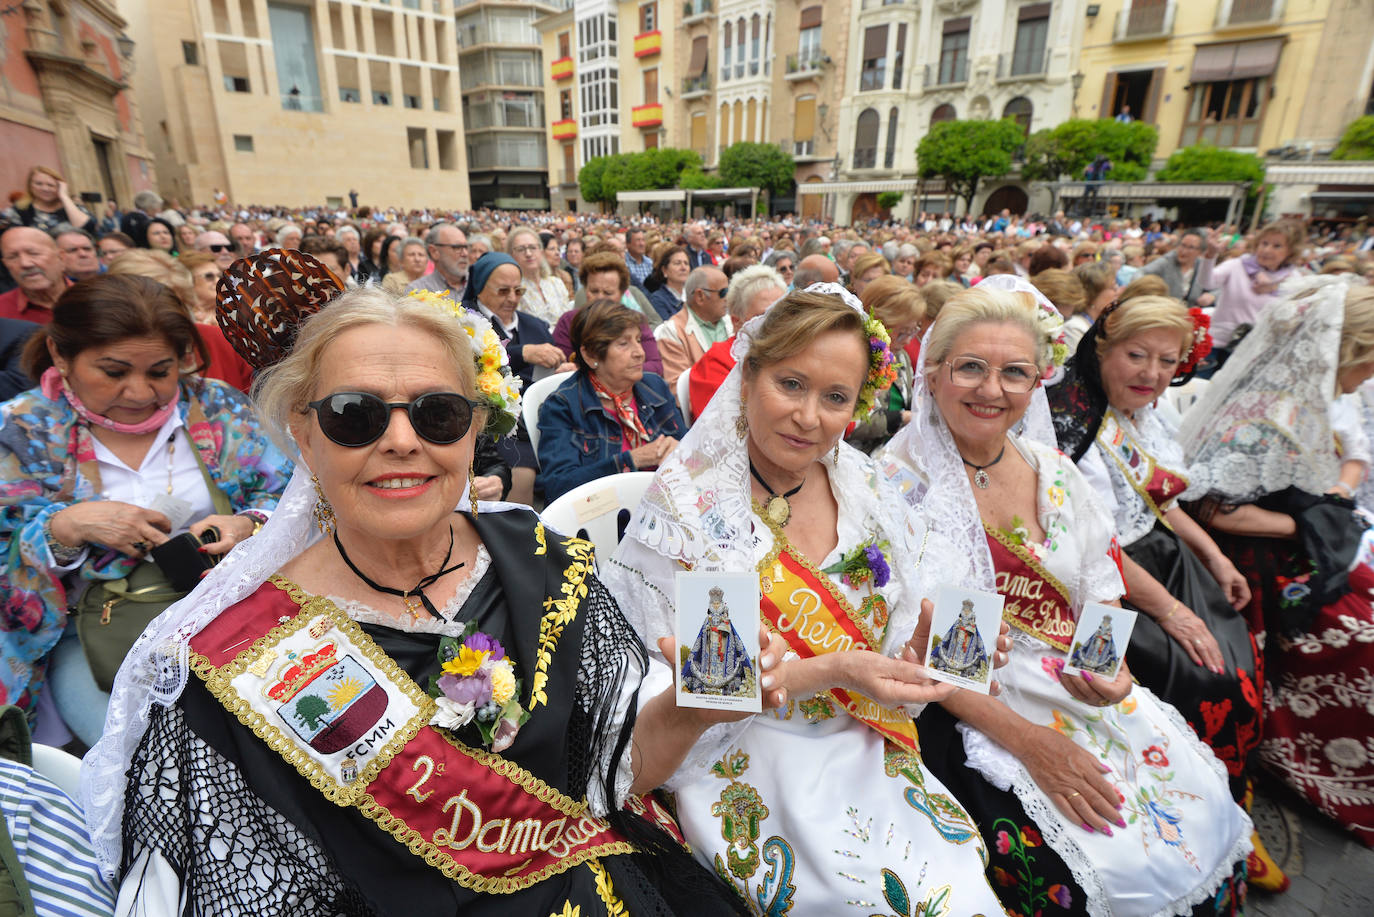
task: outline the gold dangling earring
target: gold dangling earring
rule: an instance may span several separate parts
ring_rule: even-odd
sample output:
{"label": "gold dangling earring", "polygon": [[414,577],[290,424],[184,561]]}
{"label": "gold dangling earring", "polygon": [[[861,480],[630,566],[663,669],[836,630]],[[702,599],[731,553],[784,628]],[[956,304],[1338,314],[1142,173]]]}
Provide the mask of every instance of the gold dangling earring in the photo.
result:
{"label": "gold dangling earring", "polygon": [[335,517],[332,507],[323,491],[317,475],[312,472],[310,478],[316,492],[317,500],[312,512],[316,525],[324,535],[329,535],[335,530]]}
{"label": "gold dangling earring", "polygon": [[835,445],[833,453],[833,462],[837,465],[839,461],[840,445],[843,437],[837,439]]}
{"label": "gold dangling earring", "polygon": [[475,488],[475,459],[470,463],[469,478],[469,495],[472,513],[475,520],[479,513],[477,492]]}
{"label": "gold dangling earring", "polygon": [[740,411],[735,421],[735,430],[739,439],[743,440],[747,437],[748,431],[748,425],[745,412],[746,403],[741,399]]}

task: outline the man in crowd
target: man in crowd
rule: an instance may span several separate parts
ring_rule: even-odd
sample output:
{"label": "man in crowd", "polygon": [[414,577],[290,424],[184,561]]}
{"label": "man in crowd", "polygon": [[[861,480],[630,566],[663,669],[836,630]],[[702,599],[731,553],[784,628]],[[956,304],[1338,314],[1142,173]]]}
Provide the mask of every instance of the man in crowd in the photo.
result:
{"label": "man in crowd", "polygon": [[252,228],[245,223],[240,222],[232,225],[229,230],[229,236],[235,247],[239,257],[246,257],[254,253],[257,247],[255,234]]}
{"label": "man in crowd", "polygon": [[32,227],[12,227],[0,235],[0,258],[17,284],[16,288],[0,296],[0,317],[15,318],[47,325],[51,320],[53,308],[67,285],[64,275],[61,254],[56,241],[43,231]]}
{"label": "man in crowd", "polygon": [[350,275],[356,280],[360,271],[361,257],[361,239],[357,228],[351,225],[345,225],[338,230],[335,237],[344,247],[347,253],[347,266]]}
{"label": "man in crowd", "polygon": [[793,280],[793,289],[803,290],[813,284],[822,282],[839,283],[839,269],[827,256],[820,254],[812,254],[802,259],[797,266]]}
{"label": "man in crowd", "polygon": [[68,226],[58,231],[55,236],[55,241],[58,247],[65,275],[74,282],[97,276],[103,271],[94,240],[88,232]]}
{"label": "man in crowd", "polygon": [[701,222],[692,222],[686,226],[685,234],[689,263],[689,267],[693,269],[713,263],[710,255],[706,250],[706,228]]}
{"label": "man in crowd", "polygon": [[645,232],[640,228],[631,228],[626,232],[625,237],[626,248],[625,259],[630,275],[631,283],[636,289],[645,292],[644,282],[653,270],[653,263],[646,253],[647,246]]}
{"label": "man in crowd", "polygon": [[146,239],[146,230],[151,219],[157,215],[164,205],[163,199],[156,191],[144,190],[135,194],[133,200],[134,208],[125,214],[120,221],[119,230],[139,243]]}
{"label": "man in crowd", "polygon": [[664,364],[664,377],[670,386],[676,385],[678,376],[689,369],[712,345],[728,338],[732,332],[732,325],[725,308],[725,297],[728,287],[724,272],[709,265],[692,270],[684,286],[685,306],[658,327],[655,335]]}
{"label": "man in crowd", "polygon": [[195,246],[196,250],[213,254],[217,266],[222,270],[227,269],[238,257],[235,251],[233,243],[221,232],[210,230],[197,235]]}
{"label": "man in crowd", "polygon": [[349,269],[347,251],[343,244],[334,239],[319,235],[311,235],[303,238],[300,249],[304,253],[313,256],[348,287],[357,286]]}
{"label": "man in crowd", "polygon": [[431,272],[410,283],[406,292],[427,291],[450,294],[455,302],[460,302],[466,286],[470,251],[468,241],[462,230],[452,223],[436,223],[425,236],[428,256],[434,267]]}
{"label": "man in crowd", "polygon": [[[787,293],[786,283],[775,269],[763,265],[753,265],[738,272],[731,278],[725,301],[726,309],[733,328],[737,329],[750,319],[762,314]],[[709,401],[736,363],[731,353],[734,339],[733,333],[727,340],[713,345],[689,369],[692,417],[700,417]]]}
{"label": "man in crowd", "polygon": [[1206,307],[1215,303],[1215,297],[1206,290],[1213,285],[1212,271],[1222,246],[1218,236],[1209,237],[1200,229],[1188,229],[1181,233],[1175,250],[1146,264],[1139,273],[1159,276],[1169,286],[1169,296],[1186,301],[1189,306]]}
{"label": "man in crowd", "polygon": [[287,250],[298,250],[303,236],[303,232],[299,225],[288,222],[280,227],[276,233],[276,247]]}

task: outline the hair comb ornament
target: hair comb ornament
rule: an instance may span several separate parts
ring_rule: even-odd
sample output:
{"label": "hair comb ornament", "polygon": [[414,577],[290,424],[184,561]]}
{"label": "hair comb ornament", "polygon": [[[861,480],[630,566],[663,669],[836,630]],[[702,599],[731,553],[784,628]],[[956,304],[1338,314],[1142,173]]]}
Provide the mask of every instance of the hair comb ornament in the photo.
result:
{"label": "hair comb ornament", "polygon": [[271,366],[286,356],[293,346],[300,324],[344,291],[344,283],[313,256],[294,250],[270,249],[234,262],[224,273],[217,285],[217,321],[226,338],[237,353],[257,371]]}

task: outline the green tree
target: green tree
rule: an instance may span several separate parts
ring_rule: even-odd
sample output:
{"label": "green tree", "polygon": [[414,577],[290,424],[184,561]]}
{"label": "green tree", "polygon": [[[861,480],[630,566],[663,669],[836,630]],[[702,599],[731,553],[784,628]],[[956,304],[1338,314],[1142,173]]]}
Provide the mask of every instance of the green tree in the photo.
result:
{"label": "green tree", "polygon": [[1340,141],[1330,157],[1335,160],[1374,160],[1374,115],[1366,115],[1355,120],[1346,128]]}
{"label": "green tree", "polygon": [[1156,174],[1156,179],[1163,182],[1252,182],[1252,195],[1257,193],[1264,179],[1265,170],[1263,160],[1253,154],[1235,152],[1205,144],[1181,148],[1172,154],[1164,167]]}
{"label": "green tree", "polygon": [[920,142],[916,152],[921,178],[942,177],[950,190],[964,200],[966,213],[970,208],[981,178],[1005,175],[1011,168],[1013,154],[1024,142],[1022,128],[1010,119],[995,121],[955,120],[935,124]]}
{"label": "green tree", "polygon": [[1114,163],[1108,179],[1115,181],[1139,181],[1146,177],[1158,143],[1158,130],[1154,125],[1140,121],[1123,123],[1110,119],[1071,119],[1053,128],[1035,132],[1027,142],[1022,177],[1031,180],[1057,181],[1066,176],[1072,180],[1081,179],[1085,168],[1097,155],[1104,154]]}
{"label": "green tree", "polygon": [[714,189],[724,187],[724,183],[718,175],[705,174],[700,168],[684,170],[680,178],[679,187],[683,189],[696,190]]}
{"label": "green tree", "polygon": [[901,192],[896,191],[880,192],[877,197],[877,203],[879,207],[884,210],[890,210],[896,207],[900,203],[903,196]]}
{"label": "green tree", "polygon": [[578,176],[579,190],[583,199],[591,203],[604,203],[606,199],[603,186],[603,178],[609,159],[605,156],[597,156],[587,161],[579,171]]}
{"label": "green tree", "polygon": [[795,163],[792,155],[776,145],[765,143],[738,142],[726,148],[721,154],[718,171],[721,180],[727,187],[756,187],[777,194],[784,194],[789,190],[794,179]]}
{"label": "green tree", "polygon": [[330,708],[328,703],[323,699],[313,694],[308,694],[297,700],[294,709],[294,714],[306,729],[315,730],[319,728],[321,718],[329,713]]}

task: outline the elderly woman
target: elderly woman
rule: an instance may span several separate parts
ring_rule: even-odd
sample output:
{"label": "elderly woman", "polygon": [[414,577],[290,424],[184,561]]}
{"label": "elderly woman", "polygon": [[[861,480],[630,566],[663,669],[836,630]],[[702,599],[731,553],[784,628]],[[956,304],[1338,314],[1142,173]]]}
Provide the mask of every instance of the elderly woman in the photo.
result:
{"label": "elderly woman", "polygon": [[891,273],[887,260],[880,252],[868,252],[855,260],[851,268],[849,286],[852,293],[856,296],[862,298],[864,290],[868,284],[881,277]]}
{"label": "elderly woman", "polygon": [[[1298,271],[1306,235],[1303,225],[1296,220],[1281,220],[1265,225],[1255,238],[1251,253],[1226,261],[1212,270],[1211,279],[1217,302],[1213,315],[1213,334],[1218,348],[1229,348],[1238,328],[1243,325],[1253,325],[1265,307],[1278,299],[1279,285],[1291,274]],[[1224,355],[1218,362],[1225,364]]]}
{"label": "elderly woman", "polygon": [[539,414],[539,469],[546,499],[550,502],[580,484],[614,473],[657,468],[687,429],[671,390],[660,375],[644,372],[643,316],[614,300],[596,300],[575,313],[570,330],[576,372],[545,399]]}
{"label": "elderly woman", "polygon": [[[867,913],[886,904],[900,913],[996,914],[1001,911],[984,877],[977,827],[924,766],[911,710],[952,690],[932,683],[919,666],[930,618],[921,606],[939,580],[962,565],[942,539],[926,537],[865,456],[841,442],[844,430],[886,382],[889,356],[880,329],[841,286],[830,284],[792,293],[748,324],[736,339],[737,366],[652,484],[604,577],[650,647],[659,647],[641,691],[640,723],[668,723],[641,782],[662,781],[675,792],[684,833],[702,863],[709,863],[762,913],[812,917],[839,914],[860,895]],[[758,577],[765,628],[759,675],[764,711],[754,716],[674,707],[675,578],[684,570]]]}
{"label": "elderly woman", "polygon": [[786,288],[790,288],[796,270],[797,260],[795,253],[789,250],[775,249],[763,260],[764,265],[775,270],[782,279]]}
{"label": "elderly woman", "polygon": [[177,257],[180,264],[190,271],[193,289],[192,317],[197,324],[214,324],[216,320],[216,285],[223,273],[217,263],[215,256],[208,252],[188,251]]}
{"label": "elderly woman", "polygon": [[[464,307],[487,318],[506,352],[509,366],[525,388],[531,384],[537,374],[570,371],[573,367],[566,362],[565,355],[553,342],[548,325],[518,309],[524,292],[519,265],[509,255],[488,252],[471,265],[463,297]],[[516,436],[501,439],[497,444],[502,458],[511,469],[512,479],[509,495],[510,501],[529,505],[533,502],[536,473],[539,466],[522,416],[518,422]]]}
{"label": "elderly woman", "polygon": [[1179,438],[1188,463],[1190,508],[1246,577],[1253,598],[1243,611],[1264,654],[1265,712],[1259,759],[1297,792],[1369,845],[1374,843],[1374,757],[1365,750],[1374,731],[1374,642],[1373,570],[1358,558],[1365,524],[1353,517],[1352,495],[1368,471],[1371,451],[1358,429],[1345,429],[1333,407],[1338,394],[1355,392],[1374,372],[1374,290],[1333,278],[1291,279],[1185,417]]}
{"label": "elderly woman", "polygon": [[947,278],[950,272],[952,263],[947,255],[937,250],[931,250],[921,255],[914,264],[914,282],[916,286],[922,287],[929,283]]}
{"label": "elderly woman", "polygon": [[919,289],[904,279],[894,276],[880,276],[866,287],[860,298],[866,312],[882,323],[890,337],[896,379],[887,390],[879,392],[876,408],[868,419],[856,425],[847,437],[850,444],[866,453],[871,453],[887,443],[902,426],[909,422],[914,382],[912,359],[906,347],[921,338],[930,320],[923,292],[931,287]]}
{"label": "elderly woman", "polygon": [[[1247,763],[1260,738],[1262,688],[1251,637],[1240,610],[1251,601],[1246,580],[1208,534],[1176,503],[1188,486],[1187,468],[1173,430],[1156,412],[1153,405],[1175,380],[1186,381],[1206,351],[1205,332],[1178,300],[1158,295],[1126,298],[1099,321],[1082,341],[1063,381],[1049,392],[1058,444],[1086,476],[1115,517],[1130,607],[1139,613],[1126,657],[1142,682],[1183,713],[1196,732],[1226,766],[1235,799],[1245,799]],[[1248,872],[1248,880],[1277,890],[1284,879],[1257,843]]]}
{"label": "elderly woman", "polygon": [[93,216],[71,197],[68,186],[60,173],[50,167],[38,165],[30,169],[25,182],[26,193],[11,206],[0,212],[0,223],[35,227],[51,234],[64,224],[94,232],[97,228]]}
{"label": "elderly woman", "polygon": [[544,253],[544,245],[538,233],[525,226],[511,232],[506,243],[506,251],[515,261],[521,273],[521,287],[523,291],[520,301],[520,310],[544,322],[549,329],[554,328],[560,316],[571,308],[571,295],[564,283],[554,275]]}
{"label": "elderly woman", "polygon": [[907,496],[934,529],[950,538],[974,568],[963,587],[1002,594],[1015,639],[1001,699],[960,690],[939,709],[928,709],[920,722],[926,761],[974,815],[990,848],[990,870],[1006,909],[1027,916],[1053,905],[1071,914],[1128,915],[1233,912],[1243,904],[1243,866],[1252,825],[1231,798],[1220,763],[1173,709],[1133,681],[1124,661],[1113,678],[1065,673],[1077,620],[1085,602],[1115,604],[1124,588],[1112,557],[1112,521],[1086,480],[1055,447],[1040,379],[1062,356],[1057,315],[1047,301],[1038,304],[1024,281],[988,279],[945,304],[923,347],[912,421],[888,446],[888,454],[911,486]]}
{"label": "elderly woman", "polygon": [[685,285],[691,271],[689,256],[686,247],[666,244],[656,257],[654,269],[646,281],[646,287],[650,292],[650,303],[665,321],[671,318],[684,306],[686,300]]}
{"label": "elderly woman", "polygon": [[412,236],[406,238],[399,243],[399,269],[387,274],[382,281],[383,288],[392,293],[398,295],[404,292],[407,286],[424,275],[428,260],[427,249],[423,240],[417,237]]}
{"label": "elderly woman", "polygon": [[[205,348],[185,308],[166,287],[144,278],[115,276],[84,281],[69,288],[58,302],[51,323],[32,337],[25,353],[26,370],[42,383],[0,407],[0,545],[5,666],[0,671],[0,701],[21,706],[33,717],[47,677],[62,721],[88,746],[100,736],[113,672],[134,635],[160,609],[120,595],[155,586],[160,596],[172,590],[148,552],[179,532],[207,535],[203,553],[220,556],[251,536],[273,508],[290,472],[287,461],[260,433],[254,411],[244,397],[223,384],[191,375],[188,369],[205,362]],[[79,603],[87,614],[107,613],[116,625],[98,646],[83,646],[67,613]],[[64,744],[63,730],[48,706],[37,722],[40,741]]]}
{"label": "elderly woman", "polygon": [[[87,759],[90,812],[98,847],[123,878],[118,914],[234,912],[248,900],[257,914],[729,914],[741,910],[660,828],[673,822],[662,806],[630,798],[631,747],[657,739],[637,729],[632,702],[645,665],[644,651],[595,573],[589,544],[548,532],[528,509],[472,504],[467,496],[475,436],[488,422],[509,430],[517,400],[500,378],[499,345],[477,317],[456,318],[451,307],[368,289],[346,293],[302,324],[290,355],[268,370],[258,398],[276,438],[299,449],[302,465],[256,549],[242,552],[148,633],[117,687],[116,700],[126,712]],[[152,672],[171,670],[175,684],[149,697]]]}

